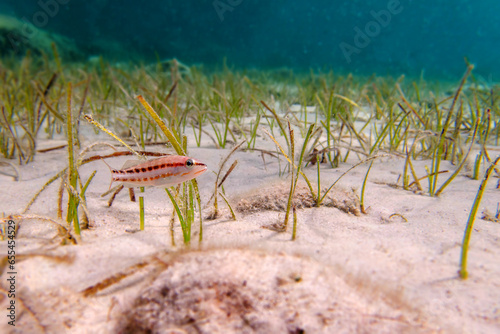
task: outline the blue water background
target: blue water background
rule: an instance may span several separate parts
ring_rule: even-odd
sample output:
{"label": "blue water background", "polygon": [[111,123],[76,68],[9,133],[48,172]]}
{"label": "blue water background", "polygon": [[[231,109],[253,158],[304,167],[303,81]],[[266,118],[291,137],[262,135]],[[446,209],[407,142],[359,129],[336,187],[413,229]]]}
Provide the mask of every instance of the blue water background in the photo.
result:
{"label": "blue water background", "polygon": [[[475,73],[490,81],[497,81],[500,76],[500,0],[452,0],[447,1],[413,0],[288,1],[238,0],[194,1],[80,0],[1,0],[0,11],[34,22],[36,13],[49,11],[48,21],[41,28],[70,37],[81,47],[83,58],[103,53],[116,60],[125,60],[133,56],[149,61],[174,57],[188,64],[221,65],[224,58],[230,66],[250,68],[291,68],[297,71],[318,69],[365,74],[398,75],[455,78],[463,73],[466,67],[464,57],[476,65]],[[124,48],[113,52],[102,49],[107,41],[118,42]]]}

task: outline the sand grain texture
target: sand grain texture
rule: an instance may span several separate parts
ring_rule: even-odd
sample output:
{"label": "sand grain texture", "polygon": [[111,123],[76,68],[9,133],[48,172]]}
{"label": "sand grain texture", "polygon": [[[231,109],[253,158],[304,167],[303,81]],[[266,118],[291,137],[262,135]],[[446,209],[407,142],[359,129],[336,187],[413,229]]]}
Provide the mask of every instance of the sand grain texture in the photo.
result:
{"label": "sand grain texture", "polygon": [[137,299],[127,314],[124,333],[163,333],[168,330],[190,333],[325,333],[396,332],[428,333],[432,331],[418,324],[416,320],[407,318],[408,314],[416,316],[408,305],[401,304],[397,299],[385,301],[381,298],[375,298],[345,281],[343,273],[308,258],[283,254],[271,254],[260,251],[229,249],[189,253],[177,257]]}
{"label": "sand grain texture", "polygon": [[[278,177],[279,163],[267,157],[265,165],[258,152],[238,152],[232,157],[240,162],[224,185],[227,197],[239,209],[236,222],[230,219],[229,211],[221,199],[221,217],[204,221],[204,242],[198,252],[198,226],[193,226],[193,252],[181,251],[181,232],[177,222],[175,228],[176,246],[172,246],[169,225],[172,207],[164,190],[152,188],[145,191],[146,231],[131,233],[139,227],[138,203],[130,202],[126,191],[118,195],[112,207],[100,196],[109,186],[109,170],[100,160],[83,166],[80,171],[84,181],[94,169],[97,173],[86,194],[90,216],[90,229],[82,231],[82,244],[61,246],[62,236],[52,224],[36,219],[17,219],[20,226],[16,247],[18,326],[12,328],[2,321],[0,327],[1,333],[102,333],[136,329],[157,332],[251,333],[282,332],[305,333],[386,333],[390,332],[495,333],[500,332],[500,261],[500,224],[477,218],[472,236],[469,257],[469,280],[457,279],[461,243],[467,218],[480,182],[460,175],[438,199],[390,187],[404,168],[404,159],[386,158],[375,161],[367,184],[365,202],[369,214],[359,216],[354,209],[367,166],[355,169],[340,181],[329,196],[338,203],[315,208],[304,185],[297,187],[298,212],[297,241],[291,241],[291,229],[281,234],[264,227],[283,221],[289,179]],[[6,214],[19,214],[36,191],[65,165],[65,149],[38,154],[32,164],[20,167],[20,181],[1,175],[0,210]],[[56,217],[58,184],[53,184],[35,203],[28,213]],[[216,170],[220,159],[230,151],[203,146],[189,149],[189,155],[207,163],[210,170]],[[500,197],[495,178],[487,187],[480,210],[494,211]],[[322,185],[328,186],[351,166],[348,162],[337,169],[321,166]],[[198,178],[203,205],[211,197],[215,176],[209,172]],[[83,292],[110,279],[115,283],[98,289],[95,294],[84,296]],[[414,167],[421,176],[430,161],[415,161]],[[308,167],[303,170],[313,181],[317,168]],[[121,166],[126,158],[109,160],[110,166]],[[0,296],[0,309],[5,310],[9,299]],[[45,141],[39,147],[58,146],[59,142]],[[259,146],[271,149],[273,145],[266,140]],[[82,141],[90,143],[100,140],[90,136]],[[6,254],[6,242],[0,242],[2,254]],[[5,270],[0,279],[5,290],[6,275]],[[443,162],[442,168],[453,170],[453,166]],[[161,147],[150,147],[152,151],[165,150]]]}

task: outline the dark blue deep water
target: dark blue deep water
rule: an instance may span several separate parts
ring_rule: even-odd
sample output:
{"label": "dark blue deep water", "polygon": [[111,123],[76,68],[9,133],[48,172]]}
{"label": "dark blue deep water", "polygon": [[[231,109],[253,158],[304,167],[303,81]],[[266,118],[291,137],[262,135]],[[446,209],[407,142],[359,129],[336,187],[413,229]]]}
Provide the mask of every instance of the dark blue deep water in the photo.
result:
{"label": "dark blue deep water", "polygon": [[218,0],[202,1],[146,0],[0,0],[0,12],[18,17],[42,29],[69,37],[78,45],[82,59],[97,55],[104,55],[112,60],[133,60],[152,61],[174,57],[187,64],[221,65],[225,61],[236,68],[291,68],[295,70],[326,69],[364,74],[397,75],[401,74],[430,77],[457,78],[466,68],[464,57],[476,65],[474,73],[490,81],[497,81],[500,76],[500,1],[496,0],[346,0],[342,1],[256,0]]}

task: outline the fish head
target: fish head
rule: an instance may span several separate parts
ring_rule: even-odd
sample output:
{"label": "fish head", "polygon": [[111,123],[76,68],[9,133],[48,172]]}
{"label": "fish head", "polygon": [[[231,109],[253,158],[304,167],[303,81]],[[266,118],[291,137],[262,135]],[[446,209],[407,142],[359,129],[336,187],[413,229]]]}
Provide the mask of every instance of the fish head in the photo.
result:
{"label": "fish head", "polygon": [[189,157],[184,157],[184,168],[189,174],[187,175],[193,175],[189,179],[196,177],[204,173],[208,168],[206,164],[196,159]]}
{"label": "fish head", "polygon": [[181,156],[176,157],[177,161],[177,166],[172,170],[173,175],[157,180],[153,185],[160,186],[170,186],[184,182],[195,178],[204,173],[208,169],[207,165],[199,160],[189,157]]}

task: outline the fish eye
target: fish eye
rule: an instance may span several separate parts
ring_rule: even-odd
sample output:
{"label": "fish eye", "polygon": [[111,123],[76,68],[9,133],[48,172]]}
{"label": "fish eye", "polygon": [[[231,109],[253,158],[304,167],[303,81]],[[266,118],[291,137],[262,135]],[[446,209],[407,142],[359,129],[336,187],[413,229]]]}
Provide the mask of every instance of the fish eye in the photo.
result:
{"label": "fish eye", "polygon": [[187,168],[188,167],[192,167],[194,164],[193,160],[192,159],[188,159],[185,164]]}

